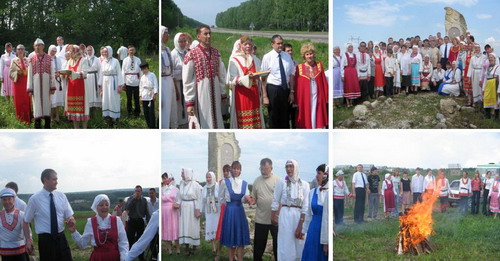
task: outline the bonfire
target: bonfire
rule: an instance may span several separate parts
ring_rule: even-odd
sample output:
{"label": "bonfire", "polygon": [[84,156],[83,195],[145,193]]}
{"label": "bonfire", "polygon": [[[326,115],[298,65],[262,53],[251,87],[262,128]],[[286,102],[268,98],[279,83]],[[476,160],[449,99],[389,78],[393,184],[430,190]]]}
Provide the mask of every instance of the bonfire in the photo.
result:
{"label": "bonfire", "polygon": [[405,210],[403,214],[401,214],[399,218],[400,224],[400,230],[398,234],[398,241],[396,247],[396,252],[399,254],[409,253],[417,255],[430,253],[434,250],[428,239],[430,235],[434,234],[432,214],[433,206],[439,195],[440,188],[433,191],[435,192],[427,191],[422,195],[422,202],[418,202],[410,208]]}

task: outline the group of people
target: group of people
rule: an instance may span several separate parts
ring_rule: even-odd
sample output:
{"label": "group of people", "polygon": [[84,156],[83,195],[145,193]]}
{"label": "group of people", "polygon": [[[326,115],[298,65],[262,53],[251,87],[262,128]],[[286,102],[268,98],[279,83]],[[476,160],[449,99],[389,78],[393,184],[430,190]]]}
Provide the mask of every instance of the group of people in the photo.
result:
{"label": "group of people", "polygon": [[[221,129],[225,127],[224,120],[225,108],[229,104],[229,128],[238,129],[285,128],[326,128],[328,123],[327,109],[328,97],[328,85],[323,64],[315,59],[316,50],[313,44],[307,43],[301,46],[301,55],[305,62],[298,65],[292,58],[292,46],[283,42],[281,35],[274,35],[271,39],[272,50],[265,54],[261,61],[256,55],[256,47],[250,37],[243,35],[235,43],[226,68],[217,49],[212,47],[210,26],[202,25],[196,29],[197,40],[192,41],[192,37],[187,33],[180,32],[175,35],[174,40],[175,49],[171,52],[167,45],[169,38],[168,28],[162,27],[162,121],[162,129],[188,128]],[[267,106],[269,120],[266,124],[262,110]]]}
{"label": "group of people", "polygon": [[[445,213],[450,204],[449,199],[451,194],[450,183],[442,169],[438,169],[436,177],[433,170],[428,168],[424,176],[421,168],[417,168],[414,175],[409,177],[408,171],[404,170],[401,177],[399,169],[394,169],[392,173],[387,173],[382,181],[378,174],[378,170],[375,166],[370,169],[370,173],[366,175],[363,170],[363,165],[358,164],[352,178],[352,194],[344,178],[344,173],[341,169],[336,173],[337,178],[333,183],[335,224],[340,225],[344,224],[344,204],[347,197],[355,198],[354,215],[354,223],[364,223],[364,217],[366,198],[368,198],[368,220],[374,220],[378,219],[379,201],[383,201],[385,217],[398,216],[398,204],[401,212],[415,204],[422,201],[424,193],[437,196],[440,203],[440,211]],[[482,180],[480,173],[476,171],[473,178],[468,178],[468,173],[464,171],[458,185],[458,194],[453,196],[459,197],[459,212],[463,214],[468,213],[469,200],[471,200],[471,214],[479,214],[481,196],[483,200],[482,214],[487,215],[493,213],[495,218],[500,211],[499,200],[499,174],[492,178],[492,173],[488,171]]]}
{"label": "group of people", "polygon": [[174,243],[178,254],[180,254],[180,245],[186,245],[186,255],[194,255],[196,247],[200,245],[200,218],[203,213],[205,217],[205,241],[211,242],[212,250],[215,255],[215,261],[220,259],[221,245],[228,247],[228,260],[243,260],[244,247],[250,244],[249,222],[243,204],[256,205],[255,214],[253,260],[262,260],[270,233],[272,237],[274,260],[280,261],[301,260],[328,260],[328,171],[325,164],[318,166],[316,178],[318,186],[311,190],[309,183],[299,178],[299,167],[296,160],[287,160],[285,167],[286,175],[283,180],[273,172],[272,160],[265,158],[260,161],[261,176],[255,180],[250,192],[248,182],[241,177],[242,169],[241,163],[237,161],[223,167],[223,178],[218,182],[215,172],[209,171],[206,175],[206,185],[202,187],[193,177],[193,169],[182,169],[182,180],[177,188],[171,174],[166,173],[162,174],[162,240],[166,241],[167,247],[164,251],[172,256]]}
{"label": "group of people", "polygon": [[492,47],[488,44],[484,46],[484,52],[481,52],[481,47],[470,33],[456,37],[441,36],[439,31],[436,36],[430,34],[427,39],[421,40],[420,36],[411,37],[397,41],[390,37],[387,41],[376,44],[372,41],[360,43],[358,47],[359,52],[355,53],[353,44],[348,43],[346,52],[342,54],[339,46],[334,47],[333,80],[333,96],[335,106],[340,107],[344,98],[349,108],[357,101],[362,101],[382,95],[390,96],[399,94],[404,87],[406,94],[416,93],[420,90],[425,91],[436,91],[441,95],[459,96],[462,92],[467,98],[467,106],[484,108],[486,117],[490,117],[494,114],[498,120],[499,99],[500,91],[497,87],[500,73],[498,69],[499,61]]}
{"label": "group of people", "polygon": [[[102,111],[102,116],[106,118],[110,127],[114,126],[121,115],[121,103],[120,94],[124,89],[127,94],[127,108],[129,116],[139,116],[141,109],[138,101],[141,100],[146,121],[149,128],[156,128],[154,109],[154,101],[158,92],[158,82],[154,73],[150,72],[148,62],[142,62],[135,54],[135,47],[131,45],[127,48],[128,53],[124,58],[122,48],[119,53],[120,60],[113,58],[113,51],[110,46],[100,47],[100,57],[96,57],[94,47],[81,44],[64,44],[63,36],[57,36],[57,45],[50,45],[46,54],[44,50],[45,45],[43,40],[37,38],[33,45],[34,51],[28,55],[25,47],[21,43],[14,49],[11,43],[5,43],[5,52],[0,59],[0,81],[2,85],[2,96],[6,96],[9,103],[12,96],[17,118],[28,125],[34,118],[34,128],[42,128],[42,120],[44,120],[44,128],[51,128],[51,121],[60,122],[60,108],[64,107],[64,114],[68,120],[73,121],[74,128],[87,128],[91,113],[91,108],[97,112],[99,107]],[[135,103],[135,109],[132,115],[132,99]]]}
{"label": "group of people", "polygon": [[[107,195],[101,194],[96,196],[90,208],[97,214],[87,219],[83,234],[79,233],[76,228],[76,222],[72,208],[65,194],[57,190],[58,176],[53,169],[45,169],[40,176],[43,188],[30,197],[27,204],[17,196],[19,186],[14,182],[9,182],[4,189],[0,191],[0,197],[3,208],[0,212],[1,221],[0,228],[0,257],[4,260],[26,261],[30,260],[29,255],[35,254],[31,228],[38,236],[38,248],[39,260],[43,261],[64,260],[72,260],[71,251],[64,232],[65,226],[71,233],[72,239],[79,248],[84,249],[91,245],[93,249],[89,259],[97,261],[102,260],[131,261],[138,257],[144,261],[143,254],[147,247],[157,250],[151,254],[156,257],[158,253],[158,246],[159,202],[150,189],[150,200],[142,196],[142,186],[136,186],[134,194],[123,204],[123,210],[127,212],[123,217],[119,214],[115,215],[110,214],[111,202]],[[121,206],[115,208],[114,214],[121,211]]]}

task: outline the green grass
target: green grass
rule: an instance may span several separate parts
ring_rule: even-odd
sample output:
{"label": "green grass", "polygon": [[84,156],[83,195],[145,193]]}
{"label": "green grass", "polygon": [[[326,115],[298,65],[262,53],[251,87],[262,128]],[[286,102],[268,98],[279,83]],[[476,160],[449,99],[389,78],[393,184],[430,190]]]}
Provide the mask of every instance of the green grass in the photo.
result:
{"label": "green grass", "polygon": [[[427,92],[414,95],[408,95],[402,94],[392,97],[394,104],[390,107],[377,108],[367,116],[368,120],[376,121],[377,125],[376,128],[386,128],[390,129],[399,128],[399,124],[403,121],[407,120],[412,122],[412,128],[425,129],[430,129],[435,127],[436,123],[434,121],[437,113],[442,113],[440,110],[440,100],[450,98],[456,101],[458,105],[463,106],[467,103],[466,97],[443,97],[434,92]],[[500,128],[500,121],[491,119],[486,119],[482,113],[478,112],[472,112],[462,111],[452,122],[451,128],[469,128],[470,124],[474,125],[478,128],[490,129],[491,128],[496,129]],[[354,107],[348,108],[343,105],[343,107],[334,109],[333,114],[334,126],[338,128],[340,123],[348,119],[354,119],[353,112]],[[432,120],[426,122],[424,118],[429,118]],[[353,128],[364,128],[362,125]],[[372,103],[374,100],[370,100]]]}
{"label": "green grass", "polygon": [[[16,118],[14,106],[12,100],[12,98],[9,104],[4,97],[0,97],[0,128],[7,129],[34,129],[34,124],[33,120],[29,125],[27,125],[21,122]],[[126,106],[126,95],[125,91],[122,91],[121,96],[121,117],[118,123],[113,127],[119,129],[135,129],[148,128],[142,113],[139,117],[128,117]],[[96,129],[111,128],[102,116],[102,113],[100,109],[91,109],[90,119],[88,123],[88,128]],[[147,61],[150,67],[150,71],[154,73],[159,81],[159,57],[155,55],[144,58],[145,57],[140,57],[143,61]],[[52,128],[57,129],[72,129],[74,124],[63,116],[58,124],[52,120]],[[158,121],[158,114],[159,102],[158,98],[155,102],[156,121]],[[63,108],[59,108],[59,114],[64,116],[64,112]],[[142,112],[142,103],[140,103],[141,109]]]}
{"label": "green grass", "polygon": [[[500,220],[480,215],[460,215],[457,208],[448,209],[448,213],[440,213],[434,212],[433,216],[435,233],[428,239],[435,250],[432,254],[417,256],[408,254],[402,255],[396,255],[395,250],[399,228],[398,218],[382,219],[358,225],[352,223],[352,208],[349,207],[347,225],[335,228],[338,235],[334,240],[334,260],[494,260],[498,259],[500,234],[496,230]],[[383,212],[379,211],[379,218],[383,217]]]}

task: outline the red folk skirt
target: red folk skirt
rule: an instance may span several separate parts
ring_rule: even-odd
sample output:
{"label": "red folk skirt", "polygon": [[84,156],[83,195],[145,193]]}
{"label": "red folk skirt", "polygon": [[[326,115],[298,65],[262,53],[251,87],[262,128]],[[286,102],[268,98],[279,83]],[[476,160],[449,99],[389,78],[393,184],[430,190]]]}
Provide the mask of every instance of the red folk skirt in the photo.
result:
{"label": "red folk skirt", "polygon": [[31,105],[31,101],[29,95],[27,91],[27,76],[23,75],[18,75],[17,82],[13,82],[14,104],[16,115],[19,120],[25,123],[29,124],[32,117]]}
{"label": "red folk skirt", "polygon": [[[252,84],[251,88],[247,88],[244,86],[236,85],[233,90],[234,100],[237,120],[237,124],[239,129],[262,129],[260,110],[260,100],[259,89],[257,84],[255,80],[252,80]],[[248,75],[251,73],[256,72],[254,61],[250,68],[243,66],[237,58],[234,59],[240,67],[244,75]]]}
{"label": "red folk skirt", "polygon": [[222,226],[225,210],[226,204],[224,203],[225,204],[221,204],[221,206],[219,218],[217,229],[216,238],[217,241],[220,241]]}
{"label": "red folk skirt", "polygon": [[90,261],[120,261],[120,254],[118,248],[118,239],[117,220],[117,216],[111,216],[111,228],[103,230],[97,227],[97,220],[95,216],[91,218],[92,227],[96,244],[92,253],[90,257]]}

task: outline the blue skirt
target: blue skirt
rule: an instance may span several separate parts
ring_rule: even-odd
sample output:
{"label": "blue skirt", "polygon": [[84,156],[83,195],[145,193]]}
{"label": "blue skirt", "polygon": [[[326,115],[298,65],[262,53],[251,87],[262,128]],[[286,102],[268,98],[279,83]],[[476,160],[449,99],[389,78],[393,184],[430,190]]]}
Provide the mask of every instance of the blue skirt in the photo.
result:
{"label": "blue skirt", "polygon": [[420,84],[420,74],[419,70],[420,68],[420,64],[412,63],[411,66],[412,73],[411,76],[412,81],[412,85],[416,85],[419,86]]}
{"label": "blue skirt", "polygon": [[233,201],[227,203],[225,210],[224,215],[222,226],[220,243],[225,246],[230,247],[242,247],[248,245],[250,245],[249,228],[245,212],[241,201]]}

